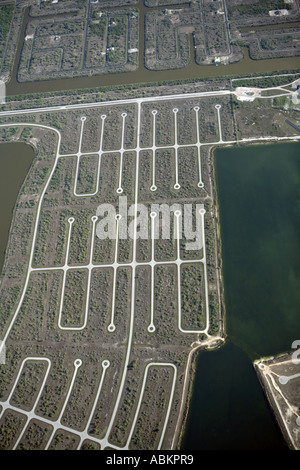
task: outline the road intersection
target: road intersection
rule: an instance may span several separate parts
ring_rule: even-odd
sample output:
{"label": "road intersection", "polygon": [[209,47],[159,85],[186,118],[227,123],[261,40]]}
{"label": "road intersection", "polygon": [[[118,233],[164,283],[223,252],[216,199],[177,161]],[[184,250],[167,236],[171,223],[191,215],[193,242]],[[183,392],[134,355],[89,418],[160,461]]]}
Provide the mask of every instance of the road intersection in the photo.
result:
{"label": "road intersection", "polygon": [[[202,98],[209,97],[217,98],[230,95],[241,96],[239,92],[225,91],[195,93],[124,100],[113,102],[82,104],[0,112],[0,118],[61,111],[76,110],[87,111],[91,109],[119,105],[135,104],[137,112],[137,144],[132,148],[125,148],[125,129],[127,114],[124,110],[121,114],[121,147],[113,150],[103,150],[106,114],[101,115],[100,145],[98,151],[82,152],[82,144],[86,121],[86,114],[81,116],[79,145],[76,153],[61,154],[62,133],[54,127],[23,121],[0,124],[0,128],[19,127],[38,127],[54,132],[57,138],[56,152],[52,167],[45,185],[39,197],[28,266],[23,289],[16,309],[10,320],[2,339],[6,343],[21,309],[32,273],[58,271],[63,275],[57,325],[59,330],[80,331],[84,330],[89,320],[89,309],[92,273],[95,268],[113,269],[111,316],[106,330],[113,336],[118,327],[115,312],[116,307],[117,273],[120,268],[128,267],[131,271],[130,313],[126,352],[117,395],[107,429],[103,438],[94,437],[88,432],[101,392],[107,371],[111,365],[109,356],[103,358],[101,364],[102,372],[88,421],[83,431],[72,429],[62,424],[62,418],[70,397],[78,371],[82,364],[81,358],[75,359],[72,379],[59,416],[55,421],[40,416],[34,412],[50,371],[51,362],[48,358],[34,357],[25,358],[21,365],[8,399],[0,403],[2,407],[0,418],[7,409],[21,412],[26,417],[26,423],[35,418],[51,426],[52,431],[46,447],[50,446],[55,433],[59,429],[69,431],[79,436],[78,449],[86,439],[100,444],[101,448],[128,449],[137,424],[150,368],[163,368],[172,370],[173,378],[167,406],[159,436],[158,449],[162,448],[172,408],[177,378],[177,366],[171,362],[149,361],[145,368],[137,405],[125,446],[121,447],[113,444],[110,440],[110,434],[120,407],[132,352],[134,336],[136,279],[137,268],[150,266],[150,317],[146,328],[149,333],[155,335],[156,331],[155,304],[155,268],[159,266],[175,265],[177,274],[178,329],[182,334],[204,335],[207,341],[215,340],[210,334],[209,289],[205,237],[205,217],[206,211],[203,204],[199,209],[201,233],[202,257],[195,259],[183,259],[180,250],[180,220],[183,213],[179,210],[174,211],[174,225],[176,256],[172,261],[155,259],[155,245],[154,234],[155,222],[158,214],[154,211],[150,212],[151,254],[150,261],[141,262],[137,258],[139,184],[140,152],[148,150],[152,156],[151,185],[149,189],[153,193],[159,190],[156,174],[156,166],[157,150],[169,150],[174,152],[174,161],[173,188],[180,193],[182,183],[179,170],[178,149],[192,147],[196,149],[198,172],[195,186],[202,190],[205,185],[202,173],[201,150],[203,146],[214,147],[250,142],[299,140],[300,136],[286,137],[269,136],[236,140],[224,140],[222,132],[222,105],[218,102],[214,105],[218,132],[218,140],[210,142],[200,142],[200,130],[199,113]],[[68,218],[68,230],[65,259],[63,266],[36,267],[33,262],[40,218],[44,199],[56,168],[60,160],[68,157],[76,159],[76,169],[73,194],[76,198],[89,197],[98,194],[101,171],[102,155],[116,153],[120,156],[117,194],[121,195],[124,191],[122,177],[125,152],[134,152],[136,158],[134,192],[132,255],[131,261],[125,263],[118,261],[120,214],[116,214],[116,235],[114,249],[114,259],[112,263],[97,263],[93,261],[98,216],[92,215],[91,220],[90,247],[88,263],[74,266],[69,262],[72,228],[77,219],[73,216]],[[174,129],[174,143],[169,145],[158,145],[156,137],[156,120],[159,112],[156,108],[157,103],[176,100],[176,103],[190,98],[199,100],[199,104],[192,109],[196,124],[196,142],[179,145],[178,134],[178,115],[181,111],[177,106],[172,109]],[[204,275],[205,328],[185,328],[182,321],[182,301],[181,268],[191,263],[201,265]],[[21,410],[10,402],[26,361],[46,361],[47,368],[42,385],[33,407],[30,411]],[[86,296],[84,310],[80,323],[67,326],[64,321],[64,302],[67,274],[73,270],[85,270],[87,274]],[[78,192],[77,185],[81,158],[87,155],[97,156],[96,186],[94,191]],[[152,121],[152,145],[145,147],[140,146],[142,105],[146,103],[154,104],[151,111]],[[25,424],[14,446],[17,448],[26,430]],[[194,344],[201,345],[199,340]]]}

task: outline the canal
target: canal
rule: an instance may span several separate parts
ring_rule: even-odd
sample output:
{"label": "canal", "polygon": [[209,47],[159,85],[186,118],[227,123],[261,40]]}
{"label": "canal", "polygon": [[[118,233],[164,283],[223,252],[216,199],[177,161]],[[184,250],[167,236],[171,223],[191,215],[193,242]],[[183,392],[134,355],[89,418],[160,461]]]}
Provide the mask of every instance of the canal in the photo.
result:
{"label": "canal", "polygon": [[0,274],[2,271],[6,248],[15,205],[19,192],[31,165],[35,155],[33,148],[29,145],[24,143],[0,143],[0,165],[1,169],[0,174],[0,218],[1,222],[0,227]]}

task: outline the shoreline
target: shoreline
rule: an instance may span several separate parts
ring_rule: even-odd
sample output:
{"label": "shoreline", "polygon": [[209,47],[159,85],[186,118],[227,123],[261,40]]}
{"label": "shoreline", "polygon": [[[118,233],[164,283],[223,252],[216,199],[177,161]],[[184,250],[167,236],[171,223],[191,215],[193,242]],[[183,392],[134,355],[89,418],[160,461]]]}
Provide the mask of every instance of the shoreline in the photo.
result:
{"label": "shoreline", "polygon": [[[196,362],[201,351],[214,350],[219,349],[225,345],[227,336],[226,331],[226,312],[224,282],[223,273],[221,232],[220,217],[216,180],[215,165],[215,147],[211,147],[208,154],[210,169],[211,167],[210,178],[210,182],[212,190],[212,197],[215,220],[216,250],[217,271],[219,306],[219,336],[211,336],[211,339],[202,342],[192,349],[189,354],[187,363],[183,390],[181,407],[171,448],[181,449],[186,429],[191,400],[194,391],[194,387],[196,372]],[[210,344],[217,343],[215,346],[210,346]],[[177,430],[180,425],[181,429]]]}
{"label": "shoreline", "polygon": [[[264,394],[277,424],[282,434],[287,446],[291,450],[300,450],[300,428],[298,423],[298,429],[292,421],[290,416],[293,412],[296,414],[297,403],[293,403],[293,396],[288,396],[288,391],[284,394],[280,388],[280,384],[276,384],[276,383],[271,375],[279,375],[271,371],[272,366],[275,368],[287,363],[291,364],[293,361],[289,358],[291,354],[290,352],[284,352],[273,356],[263,357],[253,362],[253,366]],[[288,410],[284,410],[286,406]],[[299,366],[297,370],[299,371]]]}
{"label": "shoreline", "polygon": [[181,406],[175,432],[172,443],[171,450],[181,450],[182,443],[184,438],[187,423],[188,415],[190,408],[190,404],[192,396],[195,379],[196,372],[195,368],[197,359],[199,354],[210,349],[215,350],[220,349],[225,343],[225,338],[219,337],[211,337],[215,341],[220,341],[216,346],[211,348],[203,343],[198,345],[190,351],[186,368],[185,378],[182,397]]}
{"label": "shoreline", "polygon": [[[209,174],[209,180],[212,185],[212,198],[214,218],[214,231],[216,238],[216,249],[217,275],[219,303],[219,336],[209,336],[204,342],[197,341],[191,344],[192,349],[189,352],[185,371],[181,404],[171,448],[180,448],[184,435],[190,408],[190,402],[195,382],[196,364],[199,352],[209,350],[218,349],[224,345],[226,341],[226,314],[225,293],[223,273],[222,245],[221,234],[220,207],[219,208],[218,190],[216,182],[215,152],[218,147],[210,146],[208,154],[208,161],[210,169]],[[237,145],[242,147],[247,146],[267,144],[272,144],[275,142],[269,141],[264,142],[255,142],[235,143],[226,146],[234,147]],[[226,147],[225,145],[220,148]],[[17,200],[19,199],[19,194]]]}
{"label": "shoreline", "polygon": [[[215,162],[217,147],[212,146],[209,150],[209,155],[213,181],[213,205],[216,225],[218,267],[218,275],[220,283],[220,308],[223,313],[221,316],[221,328],[224,335],[223,344],[218,343],[214,349],[218,349],[226,344],[226,311],[225,292],[223,272],[222,244],[221,233],[220,208],[218,202],[218,189]],[[283,352],[273,356],[265,357],[255,360],[252,364],[255,370],[261,387],[264,393],[270,409],[288,447],[293,450],[298,450],[291,439],[285,422],[282,415],[278,404],[270,387],[268,387],[259,373],[257,363],[264,361],[270,361],[288,357],[289,352]],[[177,437],[177,445],[176,449],[181,449],[182,443],[185,435],[188,416],[192,395],[194,391],[194,387],[196,370],[196,362],[199,354],[209,348],[205,346],[205,342],[200,344],[190,352],[189,359],[187,364],[186,379],[189,382],[183,386],[188,388],[183,396],[185,403],[182,411],[181,424],[182,428]],[[245,147],[253,145],[269,145],[275,143],[270,140],[265,142],[243,143],[237,146]],[[235,147],[236,143],[229,146]]]}
{"label": "shoreline", "polygon": [[0,263],[0,288],[1,286],[4,275],[5,270],[7,266],[9,256],[8,251],[9,246],[11,243],[12,231],[16,217],[16,213],[18,209],[17,206],[24,186],[28,175],[33,167],[36,163],[38,156],[36,149],[31,143],[24,141],[18,140],[16,141],[0,141],[0,145],[3,144],[5,145],[10,144],[18,144],[29,145],[33,151],[33,155],[28,171],[25,176],[23,181],[20,186],[17,194],[15,200],[11,213],[11,220],[10,222],[5,246],[3,250],[3,261],[2,266]]}

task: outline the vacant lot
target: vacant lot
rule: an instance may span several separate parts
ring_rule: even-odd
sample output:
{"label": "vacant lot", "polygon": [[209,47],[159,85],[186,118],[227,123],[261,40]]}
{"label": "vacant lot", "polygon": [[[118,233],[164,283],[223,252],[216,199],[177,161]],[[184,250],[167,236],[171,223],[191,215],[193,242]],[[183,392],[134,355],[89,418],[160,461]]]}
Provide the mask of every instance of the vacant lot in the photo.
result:
{"label": "vacant lot", "polygon": [[[7,347],[6,365],[0,368],[2,409],[0,425],[6,435],[1,448],[70,449],[94,446],[138,449],[170,447],[180,414],[187,358],[192,348],[210,334],[221,336],[219,295],[217,234],[214,219],[214,192],[210,148],[221,140],[234,138],[231,102],[229,96],[222,97],[173,99],[109,104],[69,111],[37,112],[34,116],[24,115],[22,124],[10,122],[15,135],[23,140],[34,139],[38,154],[21,191],[7,255],[11,261],[4,272],[1,298],[3,330]],[[118,237],[99,238],[97,229],[104,216],[103,204],[121,217],[112,219]],[[143,222],[133,203],[143,204],[147,212],[146,231]],[[180,237],[180,225],[187,213],[192,219],[183,223]],[[62,138],[57,148],[57,133],[44,125],[57,130]],[[2,140],[11,135],[3,131]],[[33,119],[37,127],[29,126]],[[52,425],[57,420],[59,428]]]}

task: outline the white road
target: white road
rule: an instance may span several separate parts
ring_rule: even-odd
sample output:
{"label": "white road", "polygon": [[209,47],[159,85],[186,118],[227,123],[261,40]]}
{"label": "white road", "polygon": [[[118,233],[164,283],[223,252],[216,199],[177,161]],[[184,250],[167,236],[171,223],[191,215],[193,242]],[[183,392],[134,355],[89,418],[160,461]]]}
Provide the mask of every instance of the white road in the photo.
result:
{"label": "white road", "polygon": [[[27,272],[22,293],[17,307],[4,334],[3,345],[6,342],[20,311],[28,285],[31,273],[41,271],[63,270],[63,281],[58,320],[58,327],[62,330],[82,330],[87,326],[91,275],[94,268],[114,267],[112,310],[110,324],[107,329],[112,335],[118,326],[115,322],[115,307],[116,275],[118,267],[129,266],[132,271],[130,320],[126,354],[118,391],[113,410],[104,438],[99,439],[89,435],[88,430],[93,417],[105,378],[107,368],[111,366],[108,357],[102,361],[102,375],[85,430],[80,432],[62,425],[61,420],[69,399],[81,361],[79,357],[74,363],[74,372],[64,404],[57,420],[53,421],[35,415],[34,409],[28,412],[22,410],[28,423],[34,416],[52,426],[52,433],[47,445],[48,448],[55,433],[58,429],[68,430],[80,436],[80,445],[87,438],[100,444],[102,449],[108,446],[115,449],[121,448],[112,444],[109,439],[121,403],[127,376],[127,368],[131,355],[135,317],[135,307],[134,302],[136,286],[136,267],[146,265],[151,267],[151,317],[147,328],[149,333],[155,333],[154,300],[155,266],[174,263],[177,267],[178,311],[178,329],[185,334],[206,334],[209,340],[209,320],[208,283],[206,267],[205,237],[204,224],[205,209],[200,209],[201,221],[201,233],[203,248],[203,258],[196,260],[182,260],[180,256],[179,229],[179,221],[180,213],[175,213],[177,245],[177,258],[173,261],[154,261],[154,240],[152,235],[151,250],[151,262],[137,263],[136,251],[137,247],[137,216],[139,185],[139,161],[141,149],[152,151],[153,166],[151,191],[156,191],[155,166],[155,154],[158,149],[173,149],[175,156],[174,188],[180,190],[179,178],[178,149],[191,146],[197,148],[199,173],[196,185],[203,187],[201,167],[201,147],[231,145],[240,142],[280,141],[299,140],[300,136],[288,137],[259,137],[228,141],[224,141],[222,134],[221,105],[216,104],[219,138],[218,142],[200,143],[198,106],[194,107],[196,124],[196,142],[185,145],[178,145],[177,108],[173,109],[175,135],[173,145],[165,146],[156,146],[156,109],[152,110],[153,119],[152,146],[143,149],[140,145],[142,104],[148,102],[158,102],[191,98],[216,97],[236,94],[236,92],[224,90],[218,91],[183,94],[96,103],[92,103],[0,112],[0,116],[8,117],[39,113],[45,113],[78,109],[88,109],[99,107],[132,104],[137,104],[137,146],[125,151],[135,151],[136,157],[134,211],[134,229],[132,261],[128,263],[118,263],[118,236],[115,247],[115,258],[113,264],[94,264],[93,259],[96,217],[92,217],[92,229],[90,255],[88,265],[76,266],[69,265],[69,256],[72,226],[75,221],[74,217],[68,218],[69,228],[65,264],[60,267],[36,268],[32,264],[43,200],[59,160],[68,156],[77,158],[76,177],[73,192],[76,197],[90,196],[97,193],[99,189],[101,158],[103,154],[119,152],[120,156],[119,185],[116,193],[123,193],[122,182],[123,159],[125,150],[124,143],[126,113],[121,113],[122,125],[121,148],[104,153],[102,147],[106,114],[101,116],[102,122],[99,151],[82,153],[82,142],[86,117],[82,115],[78,153],[65,155],[60,154],[62,136],[58,130],[49,126],[24,122],[1,124],[0,128],[23,126],[40,127],[56,133],[57,137],[56,155],[47,181],[39,199]],[[204,329],[183,329],[181,322],[181,293],[180,272],[181,264],[191,262],[203,263],[204,269],[206,316],[206,325]],[[62,324],[64,292],[67,274],[70,269],[88,269],[87,297],[82,325],[67,327]],[[154,362],[150,360],[146,366],[138,403],[125,448],[128,449],[137,421],[150,367],[172,367],[174,371],[173,381],[167,410],[162,427],[158,448],[162,447],[176,385],[177,367],[172,363]],[[77,183],[81,155],[98,155],[97,182],[95,192],[82,194],[77,192]],[[6,409],[19,410],[9,403],[17,383],[24,364],[26,360],[47,361],[48,369],[34,406],[36,407],[49,373],[50,361],[46,358],[26,358],[21,365],[20,370],[8,399],[4,402],[0,402],[3,408],[0,417]],[[153,235],[156,214],[151,214],[151,234]],[[25,426],[15,445],[17,447],[25,431]],[[116,221],[117,235],[119,228],[119,217]]]}

